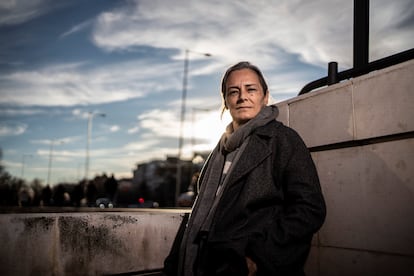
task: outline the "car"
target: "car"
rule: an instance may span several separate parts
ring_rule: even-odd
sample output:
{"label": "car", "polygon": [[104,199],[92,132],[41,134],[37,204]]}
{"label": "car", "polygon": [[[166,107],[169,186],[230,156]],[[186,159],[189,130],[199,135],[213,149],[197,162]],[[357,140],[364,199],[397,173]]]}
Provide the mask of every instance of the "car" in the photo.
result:
{"label": "car", "polygon": [[114,206],[113,202],[108,198],[98,198],[96,201],[96,206],[102,209],[107,208],[113,208]]}

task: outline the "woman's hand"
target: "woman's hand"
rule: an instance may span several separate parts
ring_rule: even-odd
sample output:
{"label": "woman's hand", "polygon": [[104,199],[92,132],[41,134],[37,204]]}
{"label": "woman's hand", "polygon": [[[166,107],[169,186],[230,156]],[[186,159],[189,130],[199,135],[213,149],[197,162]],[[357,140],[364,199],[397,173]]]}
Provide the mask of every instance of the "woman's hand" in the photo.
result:
{"label": "woman's hand", "polygon": [[248,276],[255,276],[257,272],[257,266],[255,262],[251,259],[248,257],[246,257],[246,261],[248,269]]}

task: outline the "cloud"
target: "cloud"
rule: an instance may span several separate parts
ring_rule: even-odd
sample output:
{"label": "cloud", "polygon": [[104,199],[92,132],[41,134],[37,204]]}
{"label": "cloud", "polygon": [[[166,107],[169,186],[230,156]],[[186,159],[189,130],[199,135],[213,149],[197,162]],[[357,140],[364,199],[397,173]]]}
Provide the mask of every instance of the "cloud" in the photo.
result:
{"label": "cloud", "polygon": [[[243,57],[253,60],[262,67],[269,68],[284,62],[286,53],[296,54],[304,61],[310,63],[326,63],[329,58],[328,53],[337,55],[341,62],[344,58],[345,46],[342,42],[351,36],[352,22],[352,4],[345,1],[294,1],[288,0],[275,2],[271,5],[266,1],[191,1],[179,0],[166,2],[159,0],[152,1],[130,1],[129,5],[103,14],[96,20],[93,38],[96,45],[109,51],[124,50],[134,46],[147,45],[163,48],[191,49],[211,52],[226,63],[233,63]],[[336,24],[330,24],[334,18]]]}
{"label": "cloud", "polygon": [[0,110],[0,117],[4,117],[23,116],[31,116],[43,114],[45,114],[49,111],[43,110],[45,109],[33,108],[19,108],[5,107],[1,107]]}
{"label": "cloud", "polygon": [[88,117],[88,112],[86,112],[81,109],[77,109],[79,108],[72,110],[72,115],[76,118],[87,119]]}
{"label": "cloud", "polygon": [[379,0],[370,2],[370,59],[376,59],[397,53],[401,51],[413,48],[414,42],[413,30],[414,28],[414,8],[412,0],[403,0],[393,1]]}
{"label": "cloud", "polygon": [[[59,150],[59,148],[54,147],[53,153],[53,157],[59,156],[61,158],[60,161],[67,162],[73,161],[73,158],[78,157],[84,157],[85,155],[85,151],[79,150],[70,150],[72,151],[64,150]],[[50,149],[38,149],[36,153],[37,155],[42,157],[49,158],[50,154]]]}
{"label": "cloud", "polygon": [[115,158],[119,158],[119,154],[122,154],[122,158],[128,157],[129,162],[125,162],[125,168],[130,168],[132,164],[139,162],[149,161],[149,159],[165,159],[168,155],[177,155],[177,146],[167,146],[165,145],[161,148],[159,144],[159,139],[154,139],[153,135],[152,138],[140,140],[139,142],[132,142],[125,145],[120,149],[118,149],[114,155],[109,155]]}
{"label": "cloud", "polygon": [[133,134],[137,133],[140,129],[138,126],[134,126],[136,127],[129,128],[127,131],[128,134]]}
{"label": "cloud", "polygon": [[25,133],[26,130],[28,126],[25,124],[16,123],[0,122],[0,137],[3,136],[17,136],[22,134]]}
{"label": "cloud", "polygon": [[[214,147],[224,130],[226,125],[230,122],[228,112],[224,113],[223,119],[220,119],[220,110],[216,108],[212,108],[210,110],[194,112],[191,116],[191,121],[189,115],[183,125],[183,132],[182,134],[185,141],[183,145],[182,153],[185,158],[190,158],[192,154],[193,150],[210,150]],[[143,141],[153,141],[155,136],[158,139],[168,139],[171,144],[171,148],[165,145],[163,147],[169,148],[168,153],[176,155],[178,150],[177,146],[179,134],[181,126],[177,113],[167,110],[154,110],[139,116],[138,119],[140,126],[142,132],[146,133],[142,135]],[[196,139],[198,141],[196,149],[192,143],[192,141]],[[155,149],[150,153],[158,155]]]}
{"label": "cloud", "polygon": [[81,31],[89,27],[92,23],[93,22],[92,19],[90,19],[74,26],[69,30],[60,35],[60,38],[63,38],[73,34]]}
{"label": "cloud", "polygon": [[28,1],[20,0],[2,0],[0,3],[0,26],[5,25],[11,25],[20,24],[31,20],[35,18],[45,14],[63,5],[61,3],[56,3],[56,1],[50,0],[32,0]]}
{"label": "cloud", "polygon": [[[329,1],[281,0],[269,5],[268,1],[247,0],[233,1],[193,1],[177,0],[171,1],[153,0],[149,1],[126,1],[122,6],[80,23],[61,35],[66,36],[83,29],[92,24],[91,38],[97,47],[110,52],[134,51],[139,46],[167,49],[182,49],[166,60],[158,61],[146,58],[107,64],[98,68],[87,62],[53,65],[30,70],[18,71],[0,76],[0,104],[52,106],[70,106],[108,103],[143,97],[150,93],[157,93],[181,88],[182,59],[185,48],[200,52],[211,52],[213,56],[199,66],[192,68],[191,75],[216,74],[241,59],[252,61],[269,74],[269,83],[274,93],[298,93],[298,88],[314,78],[307,70],[311,66],[325,69],[327,62],[338,61],[340,69],[352,67],[352,1],[333,0]],[[414,43],[412,34],[413,10],[410,0],[387,1],[379,0],[373,3],[372,19],[375,23],[372,31],[371,59],[382,57],[387,53],[411,48]],[[13,0],[2,4],[4,9],[15,10],[38,10],[45,13],[47,0],[33,2],[34,8],[27,4],[14,4]],[[192,54],[191,60],[202,59],[202,55]]]}
{"label": "cloud", "polygon": [[164,110],[156,109],[140,115],[139,114],[138,118],[141,128],[150,131],[151,135],[159,137],[178,137],[180,126],[180,120],[176,117],[177,113],[172,110]]}
{"label": "cloud", "polygon": [[[287,55],[297,56],[298,60],[305,63],[323,66],[335,59],[341,66],[352,67],[353,1],[334,0],[330,1],[282,0],[273,2],[252,0],[232,1],[190,1],[180,0],[170,1],[154,0],[152,1],[131,1],[123,7],[101,14],[96,21],[94,27],[93,40],[96,45],[108,51],[121,51],[138,46],[147,45],[162,48],[192,49],[211,52],[226,64],[234,63],[242,57],[253,61],[264,69],[273,68],[284,64]],[[409,0],[387,1],[375,1],[374,6],[379,6],[384,14],[379,16],[387,19],[380,28],[380,33],[391,35],[397,30],[393,27],[407,17],[412,17],[412,7]],[[412,47],[413,39],[409,35],[408,30],[399,32],[398,48]],[[396,45],[388,45],[383,43],[384,51]]]}
{"label": "cloud", "polygon": [[[2,94],[0,104],[24,105],[53,106],[67,106],[108,103],[142,97],[150,93],[159,93],[166,90],[179,88],[181,84],[176,75],[182,71],[182,65],[175,62],[156,64],[151,64],[144,60],[134,60],[105,66],[105,68],[89,68],[85,63],[68,64],[56,66],[51,66],[30,71],[19,71],[0,76],[0,90]],[[27,93],[28,89],[32,93]]]}
{"label": "cloud", "polygon": [[53,145],[57,145],[70,144],[74,143],[78,141],[83,138],[76,136],[72,136],[70,137],[64,137],[56,139],[50,140],[52,139],[47,139],[31,140],[30,143],[34,144],[47,145],[51,145],[53,142]]}
{"label": "cloud", "polygon": [[111,132],[118,132],[120,129],[121,128],[117,125],[112,125],[112,127],[111,125],[109,129],[110,131]]}

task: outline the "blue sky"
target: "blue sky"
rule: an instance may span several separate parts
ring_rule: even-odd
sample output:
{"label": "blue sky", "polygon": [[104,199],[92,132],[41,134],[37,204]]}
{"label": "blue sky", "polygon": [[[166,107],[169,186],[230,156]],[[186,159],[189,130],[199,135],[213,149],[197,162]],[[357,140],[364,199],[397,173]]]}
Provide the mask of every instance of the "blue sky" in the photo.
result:
{"label": "blue sky", "polygon": [[[221,121],[220,78],[227,67],[241,60],[247,60],[261,67],[268,82],[274,103],[295,97],[302,87],[312,80],[326,76],[327,62],[338,61],[340,70],[352,68],[352,32],[353,0],[280,0],[276,1],[254,0],[204,1],[162,0],[88,0],[41,0],[23,1],[1,0],[0,6],[0,147],[3,153],[2,163],[12,175],[30,180],[37,178],[46,183],[49,172],[51,184],[61,181],[77,181],[85,176],[85,160],[87,139],[88,113],[104,113],[106,117],[93,116],[89,177],[105,172],[119,177],[131,177],[137,163],[177,155],[179,130],[184,57],[185,49],[190,49],[183,156],[188,159],[194,150],[211,150],[229,120],[227,113]],[[411,0],[372,0],[370,22],[370,61],[412,48],[414,44],[414,8]],[[49,171],[49,161],[52,151],[52,165]],[[200,53],[211,53],[210,58]]]}

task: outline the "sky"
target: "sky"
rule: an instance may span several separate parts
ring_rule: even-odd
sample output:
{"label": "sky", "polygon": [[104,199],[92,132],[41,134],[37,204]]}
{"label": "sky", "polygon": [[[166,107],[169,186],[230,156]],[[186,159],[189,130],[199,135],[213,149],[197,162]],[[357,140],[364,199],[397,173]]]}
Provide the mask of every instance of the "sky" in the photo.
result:
{"label": "sky", "polygon": [[[137,164],[177,155],[179,146],[185,51],[189,50],[188,84],[185,105],[182,157],[189,160],[195,151],[210,151],[231,119],[226,112],[221,118],[220,82],[225,69],[240,61],[249,61],[261,68],[268,83],[272,102],[276,103],[295,97],[305,84],[327,75],[327,63],[336,60],[340,71],[352,68],[353,0],[229,0],[225,1],[207,0],[70,0],[0,0],[0,148],[2,152],[2,164],[11,175],[31,181],[35,178],[52,185],[61,182],[76,182],[85,177],[105,173],[119,178],[130,177]],[[370,0],[370,62],[414,47],[414,6],[412,0]],[[89,167],[85,164],[89,152]],[[88,136],[88,125],[92,132]]]}

